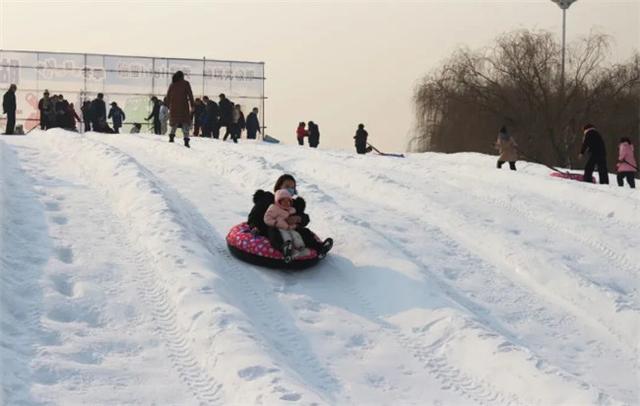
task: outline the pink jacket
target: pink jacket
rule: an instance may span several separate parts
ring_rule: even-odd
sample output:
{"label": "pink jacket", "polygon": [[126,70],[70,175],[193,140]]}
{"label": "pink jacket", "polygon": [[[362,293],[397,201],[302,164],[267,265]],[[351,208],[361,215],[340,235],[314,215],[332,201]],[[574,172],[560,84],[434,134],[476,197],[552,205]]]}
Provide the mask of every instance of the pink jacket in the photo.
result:
{"label": "pink jacket", "polygon": [[278,227],[276,228],[287,230],[291,230],[296,228],[296,224],[292,225],[288,224],[286,220],[290,215],[295,214],[296,210],[292,207],[286,209],[276,204],[271,204],[265,213],[264,218],[264,222],[269,226]]}
{"label": "pink jacket", "polygon": [[617,166],[617,172],[637,172],[637,164],[634,155],[634,146],[626,142],[619,143],[619,154]]}

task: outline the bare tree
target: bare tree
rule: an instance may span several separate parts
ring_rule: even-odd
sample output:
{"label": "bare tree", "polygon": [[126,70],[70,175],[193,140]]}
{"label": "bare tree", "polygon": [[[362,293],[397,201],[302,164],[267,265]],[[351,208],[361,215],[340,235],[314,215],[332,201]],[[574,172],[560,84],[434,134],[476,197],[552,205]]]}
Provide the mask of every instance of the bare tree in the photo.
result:
{"label": "bare tree", "polygon": [[[613,136],[639,134],[640,88],[640,57],[637,53],[628,63],[617,65],[606,64],[609,51],[609,37],[595,33],[569,46],[565,85],[561,85],[561,48],[550,32],[521,30],[505,34],[498,38],[493,46],[479,51],[460,49],[438,69],[426,76],[416,90],[417,136],[411,141],[411,149],[419,151],[431,150],[445,152],[468,151],[489,152],[499,126],[506,123],[530,159],[571,167],[582,137],[581,126],[587,122],[594,122],[604,133]],[[609,141],[611,153],[616,142],[612,137]]]}

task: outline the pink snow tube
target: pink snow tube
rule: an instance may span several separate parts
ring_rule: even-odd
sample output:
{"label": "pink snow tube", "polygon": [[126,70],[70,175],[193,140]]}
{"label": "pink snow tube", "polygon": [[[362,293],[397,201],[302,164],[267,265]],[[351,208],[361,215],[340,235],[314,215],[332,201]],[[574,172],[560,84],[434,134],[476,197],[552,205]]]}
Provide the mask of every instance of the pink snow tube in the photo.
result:
{"label": "pink snow tube", "polygon": [[583,174],[579,174],[566,172],[552,172],[549,176],[556,177],[565,179],[569,179],[579,181],[584,181],[584,179]]}
{"label": "pink snow tube", "polygon": [[230,251],[237,258],[256,265],[264,266],[273,268],[290,269],[302,269],[316,264],[320,259],[316,250],[310,249],[309,255],[298,257],[288,264],[284,262],[284,257],[280,251],[273,248],[267,238],[261,235],[254,235],[251,231],[249,225],[245,222],[232,227],[226,238],[227,244]]}

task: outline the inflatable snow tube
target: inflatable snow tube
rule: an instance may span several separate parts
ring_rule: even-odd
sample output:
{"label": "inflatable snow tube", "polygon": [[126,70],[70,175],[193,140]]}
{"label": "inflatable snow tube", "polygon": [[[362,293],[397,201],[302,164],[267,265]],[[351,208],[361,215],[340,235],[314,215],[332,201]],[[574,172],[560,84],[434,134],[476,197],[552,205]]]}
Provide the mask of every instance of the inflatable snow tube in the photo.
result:
{"label": "inflatable snow tube", "polygon": [[255,265],[278,269],[305,269],[317,264],[323,258],[319,258],[317,250],[309,249],[310,253],[305,256],[301,256],[294,259],[289,263],[284,263],[284,257],[280,251],[273,248],[266,237],[252,234],[248,223],[242,223],[232,227],[226,238],[228,247],[232,255],[241,260]]}

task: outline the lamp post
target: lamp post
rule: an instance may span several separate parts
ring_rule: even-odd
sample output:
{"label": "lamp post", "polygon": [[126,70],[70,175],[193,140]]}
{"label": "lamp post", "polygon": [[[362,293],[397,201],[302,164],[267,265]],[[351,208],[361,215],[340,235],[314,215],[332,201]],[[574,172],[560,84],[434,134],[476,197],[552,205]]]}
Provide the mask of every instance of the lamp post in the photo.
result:
{"label": "lamp post", "polygon": [[564,92],[565,78],[565,60],[566,38],[566,12],[573,3],[578,0],[551,0],[555,3],[562,9],[563,18],[562,31],[562,55],[561,78],[561,91]]}

